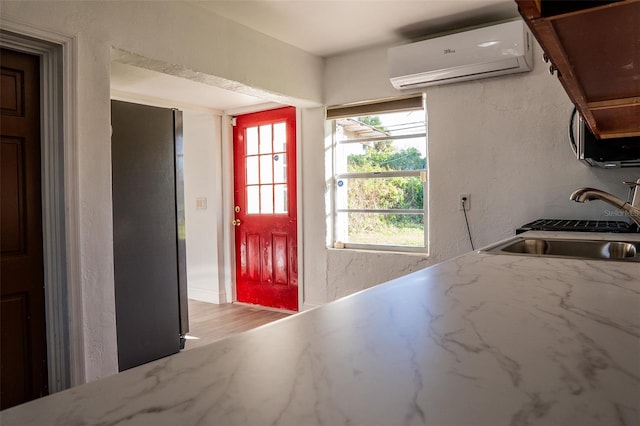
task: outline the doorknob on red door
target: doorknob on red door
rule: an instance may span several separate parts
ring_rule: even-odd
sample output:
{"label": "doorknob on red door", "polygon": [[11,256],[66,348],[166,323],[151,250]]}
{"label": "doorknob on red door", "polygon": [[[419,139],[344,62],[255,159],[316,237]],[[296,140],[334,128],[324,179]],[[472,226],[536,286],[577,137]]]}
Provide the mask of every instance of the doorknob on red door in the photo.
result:
{"label": "doorknob on red door", "polygon": [[241,222],[240,219],[234,219],[232,222],[233,225],[236,226],[240,226]]}

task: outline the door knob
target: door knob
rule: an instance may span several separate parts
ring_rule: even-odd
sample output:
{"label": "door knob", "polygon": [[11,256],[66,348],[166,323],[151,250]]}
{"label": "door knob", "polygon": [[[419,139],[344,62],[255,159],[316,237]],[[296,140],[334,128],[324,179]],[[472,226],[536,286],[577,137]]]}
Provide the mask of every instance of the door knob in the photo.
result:
{"label": "door knob", "polygon": [[240,219],[234,219],[232,222],[233,225],[236,226],[240,226],[241,222]]}

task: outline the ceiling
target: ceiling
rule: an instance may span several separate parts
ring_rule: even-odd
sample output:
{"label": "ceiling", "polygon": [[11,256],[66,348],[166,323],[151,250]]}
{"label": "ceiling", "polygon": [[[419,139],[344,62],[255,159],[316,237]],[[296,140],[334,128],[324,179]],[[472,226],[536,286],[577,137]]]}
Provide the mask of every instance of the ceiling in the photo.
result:
{"label": "ceiling", "polygon": [[[185,0],[188,4],[217,14],[317,56],[326,57],[368,47],[417,40],[433,34],[510,18],[517,16],[517,9],[514,0],[207,0],[203,1]],[[113,61],[111,76],[112,97],[116,98],[160,105],[178,107],[191,106],[222,111],[237,110],[265,103],[264,100],[201,83],[119,63]]]}
{"label": "ceiling", "polygon": [[510,18],[517,16],[516,2],[512,0],[210,0],[193,2],[196,6],[204,8],[224,17],[318,56],[325,57],[371,46],[416,39],[439,32]]}

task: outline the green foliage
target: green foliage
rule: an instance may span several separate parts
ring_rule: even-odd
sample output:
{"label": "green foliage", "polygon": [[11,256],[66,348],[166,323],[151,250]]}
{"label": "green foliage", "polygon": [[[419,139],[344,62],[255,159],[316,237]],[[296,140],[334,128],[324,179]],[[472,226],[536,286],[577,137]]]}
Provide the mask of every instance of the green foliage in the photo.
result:
{"label": "green foliage", "polygon": [[[419,177],[396,177],[392,178],[368,179],[350,179],[348,191],[349,209],[421,209],[423,205],[423,185]],[[415,170],[422,170],[426,168],[426,160],[417,149],[412,147],[396,151],[391,141],[378,141],[367,147],[363,154],[352,154],[347,157],[347,168],[349,172],[365,172]],[[423,228],[422,215],[410,215],[398,214],[390,215],[368,214],[351,214],[349,221],[349,234],[361,234],[369,232],[382,232],[402,228]],[[361,122],[383,131],[379,118],[375,116],[358,118]]]}
{"label": "green foliage", "polygon": [[347,161],[348,172],[398,171],[399,170],[421,170],[426,168],[426,158],[422,157],[420,151],[414,147],[410,147],[396,152],[391,144],[382,151],[378,150],[375,146],[367,147],[364,154],[353,154],[348,156]]}

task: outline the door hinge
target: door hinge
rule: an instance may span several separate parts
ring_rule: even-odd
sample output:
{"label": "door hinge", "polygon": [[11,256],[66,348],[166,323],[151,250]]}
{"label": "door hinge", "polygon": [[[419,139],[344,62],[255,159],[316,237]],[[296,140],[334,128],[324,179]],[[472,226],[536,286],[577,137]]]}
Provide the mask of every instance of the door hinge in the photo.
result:
{"label": "door hinge", "polygon": [[235,117],[230,117],[229,120],[229,124],[234,127],[237,125],[237,118]]}

